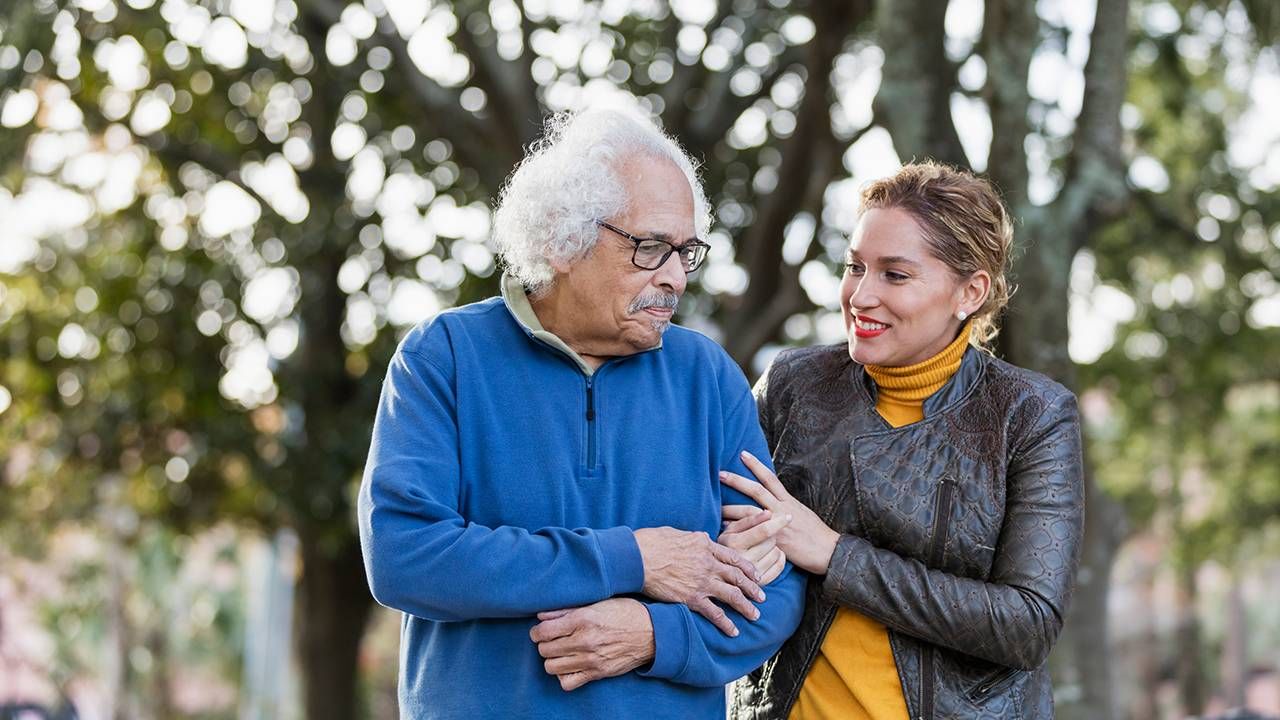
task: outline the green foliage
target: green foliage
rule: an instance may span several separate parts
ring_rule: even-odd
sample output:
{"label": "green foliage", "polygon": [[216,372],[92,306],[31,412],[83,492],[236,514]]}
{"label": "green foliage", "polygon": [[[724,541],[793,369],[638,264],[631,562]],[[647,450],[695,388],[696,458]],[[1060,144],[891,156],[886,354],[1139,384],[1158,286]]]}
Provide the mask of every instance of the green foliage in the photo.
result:
{"label": "green foliage", "polygon": [[1234,165],[1231,155],[1232,128],[1252,104],[1238,77],[1241,65],[1262,50],[1225,29],[1212,4],[1182,3],[1179,29],[1164,35],[1139,34],[1133,55],[1129,97],[1132,135],[1138,155],[1162,169],[1131,174],[1137,197],[1136,212],[1098,236],[1091,247],[1100,281],[1122,290],[1136,303],[1133,319],[1122,325],[1110,350],[1097,362],[1081,369],[1087,383],[1107,399],[1108,412],[1092,436],[1100,477],[1129,504],[1131,518],[1141,526],[1159,520],[1168,521],[1175,562],[1193,567],[1211,557],[1235,563],[1239,545],[1276,524],[1277,444],[1280,439],[1280,329],[1260,311],[1280,276],[1280,226],[1274,225],[1280,206],[1272,187],[1258,187],[1251,167]]}

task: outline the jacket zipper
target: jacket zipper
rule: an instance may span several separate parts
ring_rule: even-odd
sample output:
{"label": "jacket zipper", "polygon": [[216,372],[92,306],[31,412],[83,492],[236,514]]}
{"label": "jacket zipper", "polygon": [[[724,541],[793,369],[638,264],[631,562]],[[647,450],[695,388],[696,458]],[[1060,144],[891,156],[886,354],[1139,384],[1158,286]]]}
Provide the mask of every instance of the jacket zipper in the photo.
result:
{"label": "jacket zipper", "polygon": [[[944,556],[954,484],[945,476],[939,482],[938,499],[932,531],[929,564],[931,568],[939,569]],[[930,644],[924,644],[921,651],[921,720],[931,720],[934,716],[934,668],[936,649]]]}
{"label": "jacket zipper", "polygon": [[586,410],[587,432],[587,466],[590,470],[595,468],[596,462],[595,417],[593,382],[593,378],[588,378],[586,382]]}
{"label": "jacket zipper", "polygon": [[972,701],[979,702],[984,701],[995,689],[1007,684],[1007,681],[1017,674],[1018,670],[1014,668],[1008,668],[992,677],[978,686],[969,696]]}

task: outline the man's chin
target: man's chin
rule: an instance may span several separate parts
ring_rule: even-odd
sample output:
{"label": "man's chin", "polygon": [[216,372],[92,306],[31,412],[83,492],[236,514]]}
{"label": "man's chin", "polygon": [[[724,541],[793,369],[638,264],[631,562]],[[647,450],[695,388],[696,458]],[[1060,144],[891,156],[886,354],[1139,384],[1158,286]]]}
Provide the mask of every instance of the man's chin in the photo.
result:
{"label": "man's chin", "polygon": [[646,327],[633,328],[633,331],[626,335],[625,340],[637,353],[654,348],[661,344],[663,334],[671,324],[669,320],[655,320],[646,323]]}

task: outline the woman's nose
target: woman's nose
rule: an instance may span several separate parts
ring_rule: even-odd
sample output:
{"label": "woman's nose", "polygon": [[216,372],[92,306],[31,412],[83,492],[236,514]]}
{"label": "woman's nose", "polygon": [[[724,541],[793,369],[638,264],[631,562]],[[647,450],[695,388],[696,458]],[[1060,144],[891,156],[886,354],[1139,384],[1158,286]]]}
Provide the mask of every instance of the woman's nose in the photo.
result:
{"label": "woman's nose", "polygon": [[858,280],[849,298],[848,304],[851,310],[856,309],[872,307],[879,303],[871,280],[864,276],[864,277]]}

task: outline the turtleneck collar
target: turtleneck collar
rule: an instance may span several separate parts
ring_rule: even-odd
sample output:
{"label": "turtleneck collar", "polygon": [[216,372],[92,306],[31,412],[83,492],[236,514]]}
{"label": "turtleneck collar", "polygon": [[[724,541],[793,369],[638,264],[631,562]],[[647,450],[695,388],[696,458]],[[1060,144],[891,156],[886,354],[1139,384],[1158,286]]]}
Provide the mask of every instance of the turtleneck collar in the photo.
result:
{"label": "turtleneck collar", "polygon": [[876,384],[881,398],[900,404],[922,405],[925,399],[937,392],[955,373],[959,368],[970,337],[971,327],[971,322],[964,325],[955,339],[945,348],[933,357],[914,365],[893,367],[870,365],[863,366]]}

